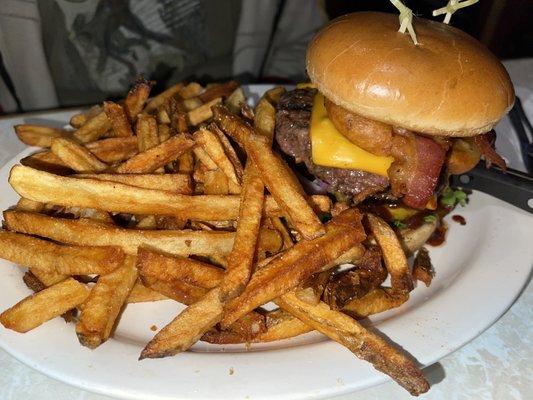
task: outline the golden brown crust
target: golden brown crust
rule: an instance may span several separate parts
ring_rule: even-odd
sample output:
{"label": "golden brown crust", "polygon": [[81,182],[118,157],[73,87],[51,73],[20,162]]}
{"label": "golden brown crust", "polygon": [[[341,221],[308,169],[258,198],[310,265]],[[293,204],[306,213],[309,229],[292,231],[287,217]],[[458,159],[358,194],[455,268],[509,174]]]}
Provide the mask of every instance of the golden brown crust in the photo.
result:
{"label": "golden brown crust", "polygon": [[396,15],[371,12],[348,14],[333,21],[315,36],[307,50],[307,71],[312,81],[327,98],[350,111],[365,117],[425,134],[448,136],[472,136],[489,131],[514,104],[514,92],[509,76],[500,62],[480,43],[462,31],[444,24],[419,18],[413,23],[420,44],[416,47],[409,36],[398,32],[398,19]]}

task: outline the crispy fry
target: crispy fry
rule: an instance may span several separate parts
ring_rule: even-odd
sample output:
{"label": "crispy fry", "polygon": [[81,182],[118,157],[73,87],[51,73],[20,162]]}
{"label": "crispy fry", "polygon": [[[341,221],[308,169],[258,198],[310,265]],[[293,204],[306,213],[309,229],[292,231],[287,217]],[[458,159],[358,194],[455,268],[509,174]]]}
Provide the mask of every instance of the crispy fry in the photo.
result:
{"label": "crispy fry", "polygon": [[192,304],[201,299],[209,290],[188,283],[177,280],[171,281],[164,281],[160,280],[155,277],[147,275],[142,275],[141,278],[142,283],[147,287],[171,299],[186,305]]}
{"label": "crispy fry", "polygon": [[200,339],[202,335],[219,321],[223,311],[223,304],[220,300],[220,289],[216,288],[210,291],[200,300],[188,307],[183,311],[171,322],[160,331],[144,348],[139,358],[141,360],[145,358],[158,358],[173,355],[186,350],[193,344]]}
{"label": "crispy fry", "polygon": [[264,97],[267,98],[270,103],[275,106],[279,101],[280,98],[286,91],[285,87],[279,86],[269,90],[265,93]]}
{"label": "crispy fry", "polygon": [[186,111],[191,111],[201,106],[204,103],[198,98],[191,98],[183,100],[182,104]]}
{"label": "crispy fry", "polygon": [[177,173],[179,174],[95,174],[77,174],[76,177],[81,178],[93,179],[112,182],[122,183],[126,185],[142,188],[167,191],[182,194],[192,194],[192,183],[190,175]]}
{"label": "crispy fry", "polygon": [[33,268],[29,268],[30,272],[41,282],[47,287],[51,286],[64,280],[68,278],[68,275],[58,273],[54,272],[47,272],[41,269]]}
{"label": "crispy fry", "polygon": [[170,216],[156,216],[156,221],[157,229],[168,230],[181,230],[186,226],[188,221],[186,220]]}
{"label": "crispy fry", "polygon": [[123,107],[115,102],[104,101],[104,111],[107,116],[108,120],[110,121],[113,133],[112,136],[117,137],[125,137],[132,136],[133,134],[129,120],[125,111]]}
{"label": "crispy fry", "polygon": [[84,143],[91,142],[96,140],[103,136],[111,127],[111,123],[108,118],[105,112],[101,111],[100,113],[93,117],[89,119],[79,128],[74,132],[73,136],[80,141]]}
{"label": "crispy fry", "polygon": [[413,283],[406,256],[394,231],[387,223],[380,218],[372,214],[368,213],[366,217],[369,227],[376,240],[381,248],[385,265],[391,276],[391,286],[396,291],[405,291],[410,292],[413,288]]}
{"label": "crispy fry", "polygon": [[259,131],[261,133],[272,141],[274,136],[275,122],[275,109],[268,101],[264,96],[259,102],[255,108],[255,112],[254,125]]}
{"label": "crispy fry", "polygon": [[127,254],[136,255],[138,247],[144,245],[166,253],[185,256],[192,255],[208,256],[213,255],[226,255],[230,253],[234,238],[233,232],[179,231],[146,231],[123,228],[90,220],[75,220],[60,218],[56,218],[40,214],[8,210],[4,212],[4,220],[8,229],[19,232],[48,238],[56,241],[83,246],[101,246],[108,245],[121,247]]}
{"label": "crispy fry", "polygon": [[171,98],[179,92],[184,86],[180,83],[179,83],[172,86],[150,100],[147,104],[144,110],[145,113],[150,113],[156,110],[160,106],[165,103]]}
{"label": "crispy fry", "polygon": [[0,316],[0,321],[6,328],[23,333],[27,332],[56,317],[61,315],[84,302],[88,296],[89,292],[84,285],[71,278],[66,280],[32,295],[27,297],[12,307],[5,311]]}
{"label": "crispy fry", "polygon": [[104,162],[111,163],[125,160],[137,154],[137,137],[125,137],[121,138],[108,138],[89,143],[84,146],[99,159]]}
{"label": "crispy fry", "polygon": [[126,300],[126,303],[152,302],[157,301],[166,300],[170,299],[168,297],[158,292],[143,285],[139,278],[134,285],[129,295]]}
{"label": "crispy fry", "polygon": [[212,108],[214,120],[221,129],[229,136],[243,149],[244,149],[249,136],[253,133],[253,128],[246,122],[243,119],[232,113],[225,107],[220,105],[217,105]]}
{"label": "crispy fry", "polygon": [[35,169],[44,171],[60,175],[66,175],[70,174],[74,171],[66,165],[62,160],[50,151],[43,151],[41,152],[35,153],[20,160],[21,164]]}
{"label": "crispy fry", "polygon": [[414,280],[422,281],[428,288],[431,283],[432,279],[434,275],[434,271],[428,251],[423,247],[418,250],[418,251],[413,264],[413,271],[412,275]]}
{"label": "crispy fry", "polygon": [[44,209],[45,205],[45,204],[27,199],[23,198],[20,198],[18,202],[17,201],[16,209],[22,211],[36,212],[40,212]]}
{"label": "crispy fry", "polygon": [[137,79],[133,86],[129,91],[124,101],[124,109],[129,120],[132,124],[136,119],[138,114],[142,111],[143,107],[149,96],[153,83],[146,80],[142,78]]}
{"label": "crispy fry", "polygon": [[283,239],[280,233],[276,229],[272,229],[266,225],[262,225],[259,234],[255,251],[255,259],[258,261],[262,260],[271,255],[277,253],[282,250],[283,244]]}
{"label": "crispy fry", "polygon": [[137,271],[135,267],[135,258],[130,256],[125,261],[123,266],[108,274],[99,277],[98,281],[92,289],[89,296],[84,303],[80,318],[76,326],[76,333],[81,344],[92,349],[97,347],[108,339],[119,313],[134,285],[137,279]]}
{"label": "crispy fry", "polygon": [[304,192],[293,173],[280,157],[275,154],[271,149],[267,138],[255,135],[251,135],[248,139],[247,150],[256,165],[265,185],[289,218],[298,231],[307,239],[312,239],[320,236],[324,234],[324,228],[313,210],[309,205]]}
{"label": "crispy fry", "polygon": [[224,152],[229,159],[233,166],[239,182],[242,181],[242,177],[244,172],[243,166],[232,145],[225,134],[222,131],[215,123],[210,123],[207,128],[212,132],[216,134],[224,148]]}
{"label": "crispy fry", "polygon": [[63,138],[53,138],[51,145],[51,151],[73,170],[79,172],[85,172],[102,171],[108,168],[107,164],[103,163],[88,150],[71,139]]}
{"label": "crispy fry", "polygon": [[170,162],[176,159],[188,149],[192,147],[194,143],[191,139],[184,135],[176,135],[164,142],[141,153],[140,153],[126,161],[116,168],[116,173],[150,173]]}
{"label": "crispy fry", "polygon": [[204,128],[201,128],[194,133],[193,137],[197,145],[201,146],[218,168],[222,170],[231,181],[240,186],[241,181],[237,175],[233,164],[225,152],[224,146],[222,144],[216,134]]}
{"label": "crispy fry", "polygon": [[411,358],[391,345],[381,337],[364,328],[353,319],[337,311],[332,310],[323,302],[313,305],[299,299],[292,291],[275,300],[278,305],[307,324],[346,347],[358,357],[371,363],[378,370],[387,374],[413,395],[418,395],[425,392],[429,389],[429,385],[422,373]]}
{"label": "crispy fry", "polygon": [[68,132],[58,128],[53,128],[39,125],[25,124],[14,125],[14,128],[18,138],[24,143],[30,146],[43,147],[50,147],[53,138],[68,136]]}
{"label": "crispy fry", "polygon": [[394,291],[389,288],[376,288],[371,291],[362,297],[354,299],[345,304],[341,311],[357,319],[364,318],[370,315],[382,312],[399,306],[408,300],[409,296],[409,292],[402,292]]}
{"label": "crispy fry", "polygon": [[198,96],[205,104],[217,98],[225,98],[232,94],[234,90],[239,87],[239,83],[235,81],[231,81],[226,83],[216,85],[208,89],[204,92]]}
{"label": "crispy fry", "polygon": [[169,114],[165,105],[161,106],[160,106],[157,111],[157,121],[158,123],[167,125],[171,122]]}
{"label": "crispy fry", "polygon": [[241,108],[242,104],[246,103],[246,98],[243,91],[241,87],[238,87],[229,95],[224,103],[227,108],[232,112],[236,114],[238,114]]}
{"label": "crispy fry", "polygon": [[159,141],[160,143],[165,141],[169,139],[170,137],[170,129],[169,125],[160,123],[157,128],[159,139]]}
{"label": "crispy fry", "polygon": [[195,126],[199,124],[208,120],[213,117],[213,112],[210,108],[222,102],[222,98],[218,97],[192,110],[187,113],[187,118],[190,125]]}
{"label": "crispy fry", "polygon": [[203,193],[207,195],[228,195],[230,192],[230,183],[226,175],[219,169],[213,170],[208,170],[204,172],[203,177]]}
{"label": "crispy fry", "polygon": [[194,146],[192,150],[197,159],[209,170],[217,170],[218,168],[217,164],[214,162],[204,149],[205,148],[198,146]]}
{"label": "crispy fry", "polygon": [[228,326],[243,315],[257,307],[279,296],[302,283],[315,273],[321,271],[324,266],[330,263],[363,240],[365,235],[360,221],[361,217],[357,209],[350,209],[343,214],[341,223],[334,219],[326,225],[326,234],[316,239],[309,241],[301,241],[284,253],[282,257],[275,258],[265,267],[255,273],[243,293],[238,297],[230,301],[225,309],[225,314],[221,324],[223,328]]}
{"label": "crispy fry", "polygon": [[142,216],[138,217],[138,221],[136,225],[136,229],[157,229],[157,223],[154,215],[145,215],[147,216]]}
{"label": "crispy fry", "polygon": [[249,162],[245,168],[243,187],[239,209],[239,215],[237,221],[237,227],[235,239],[233,247],[228,259],[228,265],[226,274],[221,285],[221,300],[226,301],[239,295],[244,289],[249,280],[251,275],[255,251],[258,241],[264,198],[264,185],[254,164]]}
{"label": "crispy fry", "polygon": [[192,173],[194,169],[194,158],[193,153],[191,149],[189,149],[180,156],[179,157],[177,161],[178,166],[177,169],[178,173],[192,174]]}
{"label": "crispy fry", "polygon": [[150,115],[144,114],[140,114],[137,121],[136,128],[136,133],[138,142],[138,146],[139,152],[143,152],[156,146],[160,143],[157,128],[157,123],[154,117]]}
{"label": "crispy fry", "polygon": [[77,129],[87,122],[88,118],[86,114],[82,113],[80,113],[72,116],[69,123],[72,127]]}
{"label": "crispy fry", "polygon": [[0,231],[0,257],[21,265],[27,266],[36,270],[41,270],[45,272],[68,275],[97,274],[104,274],[112,271],[118,267],[124,258],[124,253],[119,247],[95,247],[65,246],[56,244],[51,242],[17,233],[5,231]]}
{"label": "crispy fry", "polygon": [[194,285],[209,289],[216,287],[220,282],[224,274],[224,270],[206,263],[183,257],[166,255],[143,247],[139,247],[137,255],[137,267],[141,276],[151,276],[157,278],[158,280],[170,282],[175,281],[182,281]]}
{"label": "crispy fry", "polygon": [[293,246],[294,243],[292,238],[290,234],[282,220],[279,217],[274,216],[269,218],[273,226],[280,234],[282,238],[283,244],[284,249],[287,249]]}
{"label": "crispy fry", "polygon": [[182,88],[179,92],[180,97],[183,99],[189,99],[197,96],[201,94],[204,90],[204,88],[199,84],[195,82],[191,82]]}

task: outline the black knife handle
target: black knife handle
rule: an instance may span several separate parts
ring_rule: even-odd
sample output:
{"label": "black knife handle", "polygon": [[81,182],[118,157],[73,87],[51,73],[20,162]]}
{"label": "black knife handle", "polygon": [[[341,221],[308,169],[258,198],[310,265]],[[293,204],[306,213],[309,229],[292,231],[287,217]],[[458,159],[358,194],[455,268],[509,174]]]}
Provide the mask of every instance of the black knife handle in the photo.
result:
{"label": "black knife handle", "polygon": [[528,212],[533,213],[533,176],[527,174],[516,170],[510,169],[504,172],[499,168],[495,166],[489,169],[485,168],[484,163],[480,163],[476,168],[464,174],[451,176],[451,185],[454,187],[460,187],[464,189],[478,190],[484,192],[516,206]]}

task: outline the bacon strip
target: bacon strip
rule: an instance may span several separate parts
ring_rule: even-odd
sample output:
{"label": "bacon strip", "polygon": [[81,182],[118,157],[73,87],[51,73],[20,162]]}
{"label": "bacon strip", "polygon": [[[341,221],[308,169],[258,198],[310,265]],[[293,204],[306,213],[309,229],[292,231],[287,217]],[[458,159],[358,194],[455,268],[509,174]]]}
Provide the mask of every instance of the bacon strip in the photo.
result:
{"label": "bacon strip", "polygon": [[496,165],[506,172],[507,166],[505,161],[496,151],[494,147],[494,143],[496,138],[494,131],[492,131],[487,133],[475,136],[474,139],[474,143],[481,153],[485,158],[486,166],[489,169],[492,164]]}
{"label": "bacon strip", "polygon": [[441,169],[445,159],[445,150],[434,140],[407,132],[395,135],[392,151],[395,161],[389,170],[389,175],[393,192],[397,196],[404,194],[403,203],[412,208],[423,209],[433,194],[437,185]]}

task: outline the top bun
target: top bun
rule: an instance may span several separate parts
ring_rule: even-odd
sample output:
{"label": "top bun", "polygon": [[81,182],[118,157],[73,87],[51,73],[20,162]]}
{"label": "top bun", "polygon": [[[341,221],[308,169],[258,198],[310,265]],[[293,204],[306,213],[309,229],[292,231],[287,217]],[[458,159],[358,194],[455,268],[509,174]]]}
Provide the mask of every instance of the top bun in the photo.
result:
{"label": "top bun", "polygon": [[416,18],[413,24],[420,45],[415,45],[408,34],[398,32],[399,24],[398,15],[373,12],[362,12],[343,16],[332,21],[314,37],[307,50],[307,71],[311,80],[328,99],[350,111],[368,118],[429,135],[448,136],[472,136],[489,131],[513,105],[515,96],[510,78],[500,61],[479,42],[462,31],[442,23]]}

